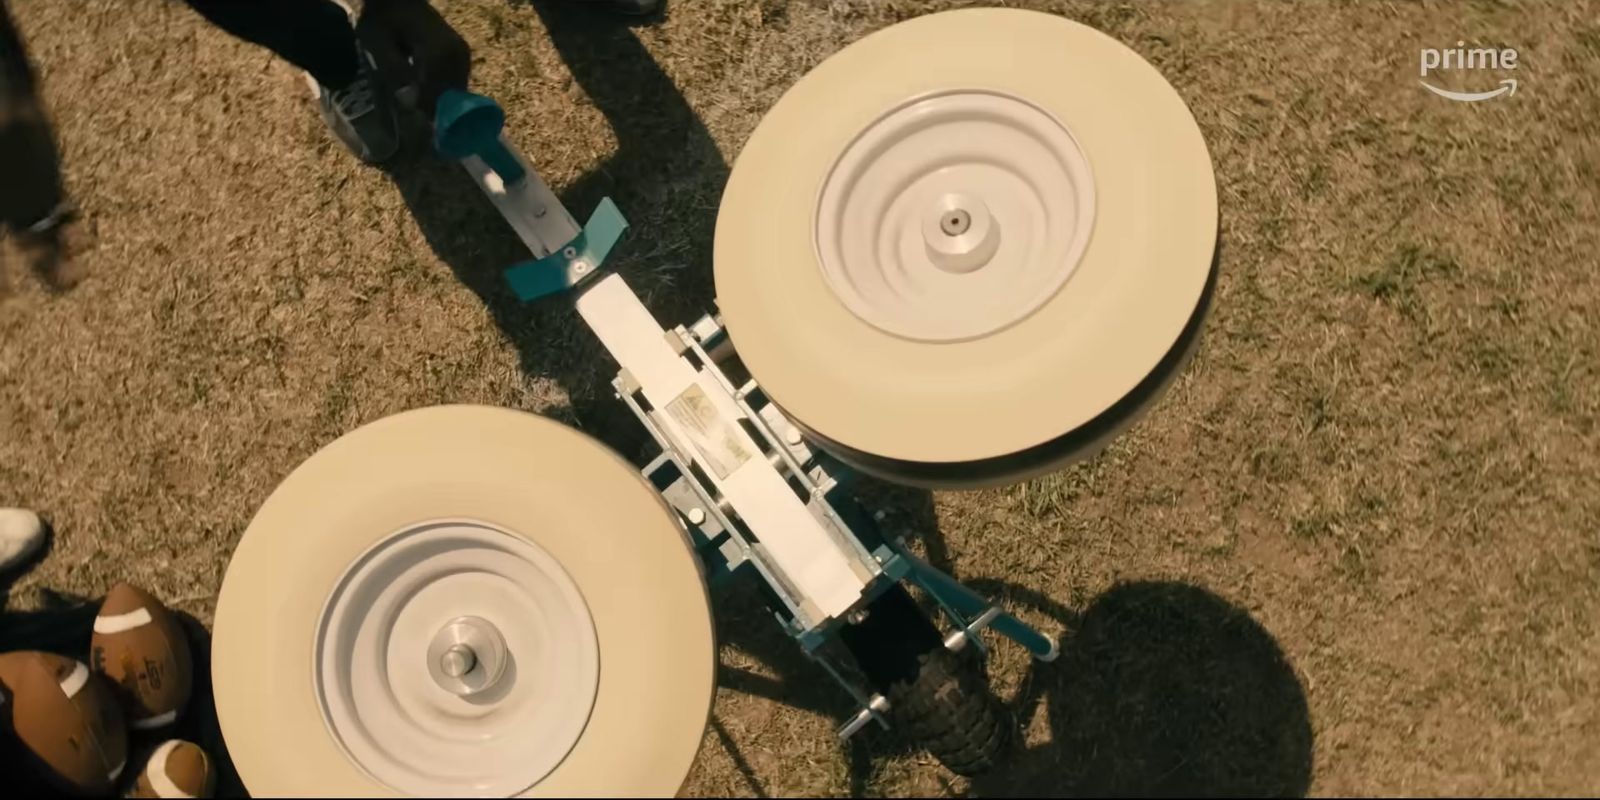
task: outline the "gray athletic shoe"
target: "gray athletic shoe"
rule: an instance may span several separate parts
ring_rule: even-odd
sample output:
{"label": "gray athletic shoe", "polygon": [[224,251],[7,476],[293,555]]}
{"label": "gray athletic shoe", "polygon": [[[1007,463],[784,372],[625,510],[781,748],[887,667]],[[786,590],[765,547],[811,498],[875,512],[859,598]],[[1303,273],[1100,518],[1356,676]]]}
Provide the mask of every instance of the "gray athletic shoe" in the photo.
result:
{"label": "gray athletic shoe", "polygon": [[391,98],[382,87],[370,58],[363,52],[358,77],[348,86],[337,91],[321,85],[307,74],[307,79],[315,92],[322,117],[334,134],[352,153],[369,164],[381,164],[397,155],[401,145],[398,121]]}

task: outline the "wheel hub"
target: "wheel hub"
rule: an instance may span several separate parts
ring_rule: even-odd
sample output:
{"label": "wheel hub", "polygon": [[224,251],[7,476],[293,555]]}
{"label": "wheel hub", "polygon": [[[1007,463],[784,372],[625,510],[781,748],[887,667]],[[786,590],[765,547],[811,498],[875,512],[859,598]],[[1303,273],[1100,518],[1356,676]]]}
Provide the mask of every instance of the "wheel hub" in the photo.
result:
{"label": "wheel hub", "polygon": [[459,617],[441,628],[428,648],[427,658],[431,675],[438,686],[459,696],[466,697],[491,689],[503,675],[509,660],[504,639],[492,623],[477,617]]}
{"label": "wheel hub", "polygon": [[989,264],[1000,246],[1000,234],[998,226],[981,200],[968,195],[951,193],[940,196],[925,219],[922,235],[928,259],[935,267],[948,273],[960,274],[972,272]]}
{"label": "wheel hub", "polygon": [[914,340],[940,342],[979,338],[1018,323],[1048,301],[1067,281],[1088,244],[1094,216],[1094,187],[1088,161],[1070,132],[1052,116],[1018,97],[991,91],[953,91],[918,98],[889,111],[863,130],[836,161],[819,195],[814,233],[820,267],[833,293],[859,319],[886,332]]}
{"label": "wheel hub", "polygon": [[409,795],[513,795],[535,785],[561,763],[582,733],[592,709],[598,684],[598,648],[592,619],[578,588],[549,554],[526,539],[482,522],[431,522],[403,529],[382,540],[349,567],[329,598],[317,636],[316,690],[325,722],[352,761],[381,783]]}

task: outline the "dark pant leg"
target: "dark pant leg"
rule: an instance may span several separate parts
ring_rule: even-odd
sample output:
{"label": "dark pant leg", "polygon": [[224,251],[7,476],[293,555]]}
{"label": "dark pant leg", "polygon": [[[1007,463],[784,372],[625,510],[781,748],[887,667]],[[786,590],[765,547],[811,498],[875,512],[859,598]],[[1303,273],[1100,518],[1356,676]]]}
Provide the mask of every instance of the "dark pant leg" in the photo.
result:
{"label": "dark pant leg", "polygon": [[0,0],[0,100],[13,101],[32,97],[34,90],[34,79],[21,36],[12,21],[4,0]]}
{"label": "dark pant leg", "polygon": [[264,47],[294,65],[308,72],[321,84],[331,89],[342,89],[357,78],[359,66],[355,33],[346,11],[332,0],[185,0],[189,5],[213,24],[238,38]]}
{"label": "dark pant leg", "polygon": [[0,232],[7,228],[23,230],[43,220],[60,207],[65,197],[55,136],[36,91],[35,78],[22,38],[4,2],[0,0]]}

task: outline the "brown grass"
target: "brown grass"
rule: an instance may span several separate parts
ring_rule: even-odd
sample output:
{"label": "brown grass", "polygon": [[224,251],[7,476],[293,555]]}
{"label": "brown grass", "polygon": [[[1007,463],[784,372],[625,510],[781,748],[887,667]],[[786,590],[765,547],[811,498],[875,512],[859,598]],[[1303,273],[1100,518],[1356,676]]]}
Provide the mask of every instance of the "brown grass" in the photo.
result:
{"label": "brown grass", "polygon": [[[829,736],[844,702],[739,592],[723,602],[724,684],[689,791],[694,794],[1043,793],[1573,794],[1600,791],[1600,281],[1599,145],[1600,15],[1586,2],[1306,3],[1024,3],[1096,25],[1149,57],[1191,103],[1213,152],[1223,201],[1223,268],[1215,312],[1196,362],[1158,411],[1094,462],[1023,486],[963,495],[881,490],[889,524],[924,535],[929,552],[1051,630],[1071,630],[1062,662],[1037,669],[1012,647],[998,646],[990,670],[1029,731],[1015,767],[971,787],[881,734],[844,751]],[[358,166],[329,140],[289,66],[207,27],[175,3],[14,0],[62,133],[70,184],[98,231],[87,284],[56,298],[22,280],[0,307],[0,502],[42,508],[59,531],[50,556],[12,589],[12,608],[38,607],[44,587],[85,597],[130,578],[206,621],[231,547],[268,491],[300,460],[354,425],[413,406],[461,400],[554,413],[630,450],[636,435],[608,397],[600,354],[560,303],[518,309],[494,284],[516,243],[451,167],[423,165],[388,174]],[[684,321],[710,303],[710,234],[727,162],[782,90],[831,51],[897,19],[962,3],[679,0],[662,23],[629,31],[503,0],[438,3],[476,49],[475,83],[510,109],[513,137],[580,213],[610,192],[636,225],[618,264],[663,320]],[[1466,38],[1520,49],[1518,94],[1478,105],[1448,103],[1415,84],[1417,51]]]}

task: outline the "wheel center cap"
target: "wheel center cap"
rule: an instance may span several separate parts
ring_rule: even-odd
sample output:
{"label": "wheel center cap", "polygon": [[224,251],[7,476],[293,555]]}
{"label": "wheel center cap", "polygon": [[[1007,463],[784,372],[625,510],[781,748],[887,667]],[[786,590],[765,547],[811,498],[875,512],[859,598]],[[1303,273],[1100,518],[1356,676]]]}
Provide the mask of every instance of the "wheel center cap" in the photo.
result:
{"label": "wheel center cap", "polygon": [[998,226],[981,200],[967,195],[951,193],[939,197],[925,218],[922,235],[929,260],[939,269],[949,273],[967,273],[978,269],[990,262],[1000,246],[1000,234]]}
{"label": "wheel center cap", "polygon": [[982,338],[1021,322],[1047,303],[1067,282],[1088,246],[1094,218],[1095,192],[1089,161],[1071,133],[1053,116],[1019,97],[987,90],[963,90],[920,96],[892,109],[867,125],[836,160],[818,195],[814,231],[817,262],[832,293],[858,319],[889,334],[917,341],[954,342]]}
{"label": "wheel center cap", "polygon": [[350,760],[374,779],[400,793],[415,796],[513,796],[537,784],[561,763],[583,733],[598,694],[599,656],[594,621],[580,591],[554,557],[527,538],[474,520],[419,521],[378,541],[350,565],[329,596],[316,635],[314,684],[325,724]]}
{"label": "wheel center cap", "polygon": [[491,689],[503,675],[507,660],[507,651],[504,638],[493,624],[479,617],[462,616],[453,620],[440,629],[428,647],[427,660],[431,677],[443,689],[459,696],[466,697]]}

